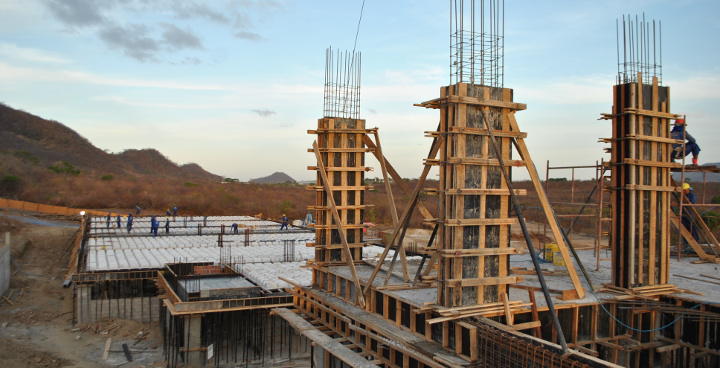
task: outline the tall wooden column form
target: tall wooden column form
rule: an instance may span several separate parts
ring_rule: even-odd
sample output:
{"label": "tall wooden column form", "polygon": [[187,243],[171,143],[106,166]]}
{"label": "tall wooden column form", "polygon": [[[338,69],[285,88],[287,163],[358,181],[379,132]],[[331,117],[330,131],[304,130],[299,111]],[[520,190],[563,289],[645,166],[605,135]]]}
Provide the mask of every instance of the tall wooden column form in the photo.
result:
{"label": "tall wooden column form", "polygon": [[446,307],[474,305],[498,302],[507,291],[507,285],[517,282],[517,277],[508,276],[508,255],[515,253],[515,249],[510,247],[510,227],[517,219],[509,217],[509,191],[503,178],[499,162],[490,144],[490,139],[483,119],[487,119],[497,138],[505,165],[519,165],[523,162],[511,160],[512,137],[519,134],[511,131],[509,117],[521,104],[512,104],[512,89],[481,86],[464,83],[441,87],[441,117],[439,134],[446,137],[440,149],[438,164],[440,173],[439,194],[439,256],[440,262],[438,302]]}
{"label": "tall wooden column form", "polygon": [[674,188],[671,183],[671,168],[682,166],[670,159],[673,143],[682,143],[670,138],[670,120],[678,117],[670,112],[670,87],[659,86],[657,77],[652,77],[652,84],[643,83],[642,75],[638,72],[637,82],[614,85],[613,92],[611,163],[613,168],[611,201],[612,205],[612,273],[614,286],[626,288],[667,284],[669,276],[670,218],[670,195]]}
{"label": "tall wooden column form", "polygon": [[[365,129],[365,120],[327,117],[319,119],[317,130],[310,130],[308,133],[317,135],[317,146],[322,162],[308,168],[318,171],[316,185],[308,188],[316,192],[315,205],[307,208],[315,212],[315,255],[313,277],[313,286],[327,289],[328,283],[324,267],[331,265],[345,265],[349,263],[343,250],[344,246],[336,223],[334,219],[329,196],[332,195],[346,236],[353,262],[360,262],[362,258],[365,199],[365,192],[368,188],[364,183],[364,173],[369,169],[365,166],[365,154],[368,150],[363,143],[363,136],[370,131]],[[322,166],[326,170],[330,192],[326,191],[320,171]]]}

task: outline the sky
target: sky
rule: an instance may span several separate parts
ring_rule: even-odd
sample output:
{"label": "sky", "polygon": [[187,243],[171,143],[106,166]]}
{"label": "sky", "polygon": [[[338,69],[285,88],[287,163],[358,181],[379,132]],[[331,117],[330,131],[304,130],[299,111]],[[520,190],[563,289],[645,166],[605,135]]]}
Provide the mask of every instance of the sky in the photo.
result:
{"label": "sky", "polygon": [[[116,153],[126,149],[155,148],[177,163],[196,162],[215,174],[246,180],[282,171],[300,181],[315,177],[306,167],[313,164],[313,155],[307,152],[314,137],[307,134],[322,116],[325,48],[352,49],[362,0],[0,0],[0,102],[69,126],[100,148]],[[538,169],[543,175],[547,159],[555,166],[592,164],[603,156],[603,145],[596,140],[610,135],[610,121],[598,121],[599,114],[611,111],[612,87],[617,71],[615,21],[621,14],[642,14],[663,22],[663,84],[671,87],[672,113],[687,114],[688,130],[700,141],[700,162],[720,162],[716,106],[720,105],[720,2],[713,0],[557,0],[553,1],[507,0],[505,6],[505,87],[514,89],[514,99],[529,106],[516,115]],[[416,103],[438,97],[440,87],[449,84],[449,1],[418,0],[366,1],[356,49],[363,52],[361,114],[369,127],[379,127],[384,153],[403,177],[417,177],[431,142],[422,132],[435,129],[439,111],[412,106]],[[367,176],[381,176],[379,165],[368,162],[377,169]],[[577,177],[595,176],[592,171],[578,171]],[[515,169],[515,178],[526,178],[524,171]],[[554,178],[570,173],[556,172]]]}

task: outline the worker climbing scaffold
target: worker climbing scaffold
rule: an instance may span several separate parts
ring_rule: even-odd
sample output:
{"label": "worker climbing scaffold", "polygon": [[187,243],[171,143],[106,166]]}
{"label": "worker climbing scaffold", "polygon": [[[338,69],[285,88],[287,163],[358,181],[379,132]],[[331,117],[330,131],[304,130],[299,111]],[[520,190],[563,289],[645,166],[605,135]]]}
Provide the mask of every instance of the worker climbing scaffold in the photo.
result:
{"label": "worker climbing scaffold", "polygon": [[[685,142],[684,144],[673,144],[673,150],[671,156],[672,160],[678,160],[692,153],[692,163],[697,166],[698,162],[699,154],[701,150],[695,139],[686,129],[685,118],[676,119],[674,126],[671,131],[671,137],[677,140],[681,140]],[[684,148],[684,155],[683,152],[683,146]]]}

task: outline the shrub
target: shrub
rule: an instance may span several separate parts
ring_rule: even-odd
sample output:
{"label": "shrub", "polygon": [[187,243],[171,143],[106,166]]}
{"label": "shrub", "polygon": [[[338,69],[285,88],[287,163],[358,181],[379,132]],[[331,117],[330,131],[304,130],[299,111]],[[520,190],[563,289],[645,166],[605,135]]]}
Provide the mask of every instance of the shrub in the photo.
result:
{"label": "shrub", "polygon": [[288,200],[283,200],[279,205],[280,212],[285,213],[291,212],[291,210],[295,209],[295,204]]}
{"label": "shrub", "polygon": [[714,204],[720,204],[720,195],[716,196],[715,196],[711,199],[711,203]]}
{"label": "shrub", "polygon": [[7,196],[13,196],[17,194],[20,190],[21,184],[20,178],[16,176],[12,175],[5,175],[0,181],[0,194]]}
{"label": "shrub", "polygon": [[716,212],[712,211],[707,211],[702,214],[703,221],[704,220],[708,226],[712,231],[716,231],[720,226],[720,214]]}
{"label": "shrub", "polygon": [[25,151],[14,151],[14,156],[26,162],[29,162],[35,165],[39,164],[39,160],[36,156],[29,152]]}
{"label": "shrub", "polygon": [[106,174],[101,176],[101,180],[105,181],[109,181],[113,180],[114,176],[110,174]]}
{"label": "shrub", "polygon": [[56,173],[61,174],[66,174],[76,176],[80,174],[80,170],[76,168],[71,164],[65,161],[62,161],[48,167],[48,169]]}
{"label": "shrub", "polygon": [[186,187],[197,187],[198,185],[198,184],[190,182],[185,182],[184,185]]}

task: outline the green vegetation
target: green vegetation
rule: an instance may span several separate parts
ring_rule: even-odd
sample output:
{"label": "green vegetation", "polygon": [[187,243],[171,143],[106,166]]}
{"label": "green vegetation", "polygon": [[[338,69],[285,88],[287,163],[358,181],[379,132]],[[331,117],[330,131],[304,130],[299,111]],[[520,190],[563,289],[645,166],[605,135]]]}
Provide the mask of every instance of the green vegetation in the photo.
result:
{"label": "green vegetation", "polygon": [[712,231],[717,231],[720,227],[720,214],[716,212],[712,211],[707,211],[702,214],[703,221],[704,220],[707,225]]}
{"label": "green vegetation", "polygon": [[711,203],[714,204],[720,204],[720,195],[716,196],[715,196],[711,199]]}
{"label": "green vegetation", "polygon": [[224,177],[223,182],[228,183],[234,183],[239,182],[239,179],[235,178],[225,178]]}
{"label": "green vegetation", "polygon": [[20,192],[21,185],[21,181],[19,177],[12,175],[5,175],[0,181],[0,195],[7,196],[13,196]]}
{"label": "green vegetation", "polygon": [[194,183],[190,182],[185,182],[184,185],[186,187],[197,187],[199,184]]}
{"label": "green vegetation", "polygon": [[106,174],[101,176],[101,180],[105,181],[109,181],[113,180],[114,176],[110,174]]}
{"label": "green vegetation", "polygon": [[279,206],[280,212],[285,213],[291,212],[291,210],[295,209],[295,204],[292,202],[288,200],[283,200],[280,204]]}
{"label": "green vegetation", "polygon": [[26,162],[27,162],[31,163],[35,165],[39,164],[39,158],[32,154],[32,153],[25,151],[14,151],[14,156]]}
{"label": "green vegetation", "polygon": [[568,180],[569,179],[562,177],[564,178],[549,178],[548,181],[551,182],[567,182]]}
{"label": "green vegetation", "polygon": [[65,161],[60,162],[55,164],[48,167],[48,169],[58,174],[65,174],[74,176],[78,176],[80,174],[80,170],[75,167],[71,164]]}

